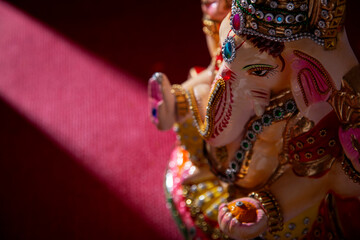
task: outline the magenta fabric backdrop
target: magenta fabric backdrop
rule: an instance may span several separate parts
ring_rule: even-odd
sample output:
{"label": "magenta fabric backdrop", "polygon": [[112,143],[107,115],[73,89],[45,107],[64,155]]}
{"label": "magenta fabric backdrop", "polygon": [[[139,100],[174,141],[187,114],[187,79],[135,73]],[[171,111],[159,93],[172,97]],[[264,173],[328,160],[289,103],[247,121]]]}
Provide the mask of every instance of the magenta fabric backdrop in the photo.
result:
{"label": "magenta fabric backdrop", "polygon": [[[196,65],[206,66],[209,61],[204,37],[201,31],[201,13],[199,1],[140,1],[128,2],[110,0],[98,1],[44,1],[38,0],[28,1],[0,1],[0,212],[0,239],[181,239],[180,235],[167,209],[163,188],[164,171],[176,138],[172,132],[160,133],[149,122],[147,110],[146,81],[153,71],[165,71],[173,83],[185,81],[189,67]],[[349,34],[359,56],[359,28],[354,24],[356,20],[356,5],[351,5],[348,20]],[[360,4],[353,1],[348,4]]]}

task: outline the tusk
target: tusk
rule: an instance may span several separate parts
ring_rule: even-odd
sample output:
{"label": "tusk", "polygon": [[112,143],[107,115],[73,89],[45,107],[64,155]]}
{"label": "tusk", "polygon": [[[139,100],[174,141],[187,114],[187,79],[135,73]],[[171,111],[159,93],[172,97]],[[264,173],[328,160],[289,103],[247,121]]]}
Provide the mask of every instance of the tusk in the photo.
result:
{"label": "tusk", "polygon": [[254,111],[256,115],[257,116],[259,117],[263,115],[265,111],[265,107],[257,101],[254,100],[253,103],[254,107]]}

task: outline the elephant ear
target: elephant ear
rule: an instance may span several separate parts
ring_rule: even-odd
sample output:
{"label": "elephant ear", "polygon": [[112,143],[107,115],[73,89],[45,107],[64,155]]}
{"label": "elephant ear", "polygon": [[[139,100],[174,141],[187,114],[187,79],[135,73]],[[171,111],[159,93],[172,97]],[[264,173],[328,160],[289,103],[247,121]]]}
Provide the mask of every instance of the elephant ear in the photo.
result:
{"label": "elephant ear", "polygon": [[326,103],[332,92],[336,90],[335,85],[330,75],[318,60],[298,50],[294,50],[291,59],[292,74],[291,79],[291,87],[295,100],[300,111],[303,115],[316,122],[321,119],[321,117],[331,111],[331,106]]}

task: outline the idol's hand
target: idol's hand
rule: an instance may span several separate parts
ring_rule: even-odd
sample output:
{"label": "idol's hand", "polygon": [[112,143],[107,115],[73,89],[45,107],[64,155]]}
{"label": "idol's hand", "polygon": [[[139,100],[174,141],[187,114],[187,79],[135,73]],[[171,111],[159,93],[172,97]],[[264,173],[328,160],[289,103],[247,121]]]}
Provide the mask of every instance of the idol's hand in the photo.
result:
{"label": "idol's hand", "polygon": [[267,218],[265,213],[262,207],[260,202],[255,199],[246,197],[244,198],[237,199],[227,204],[220,205],[219,210],[218,219],[219,225],[221,230],[231,238],[239,240],[255,238],[261,234],[266,230],[267,226]]}
{"label": "idol's hand", "polygon": [[165,74],[156,72],[149,80],[148,85],[148,90],[150,109],[150,115],[151,121],[155,124],[158,129],[162,130],[166,130],[170,129],[173,125],[175,121],[175,98],[171,91],[171,86],[168,79]]}

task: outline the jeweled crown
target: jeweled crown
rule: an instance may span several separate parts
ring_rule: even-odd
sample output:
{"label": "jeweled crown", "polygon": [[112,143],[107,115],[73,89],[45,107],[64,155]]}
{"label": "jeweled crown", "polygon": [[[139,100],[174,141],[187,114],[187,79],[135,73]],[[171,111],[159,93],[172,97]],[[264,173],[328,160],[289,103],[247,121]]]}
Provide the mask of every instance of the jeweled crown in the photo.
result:
{"label": "jeweled crown", "polygon": [[270,40],[284,42],[293,41],[305,38],[309,38],[328,49],[335,49],[337,40],[337,34],[341,29],[343,25],[345,12],[346,0],[233,0],[231,14],[230,22],[232,30],[238,35],[254,35],[263,37]]}

